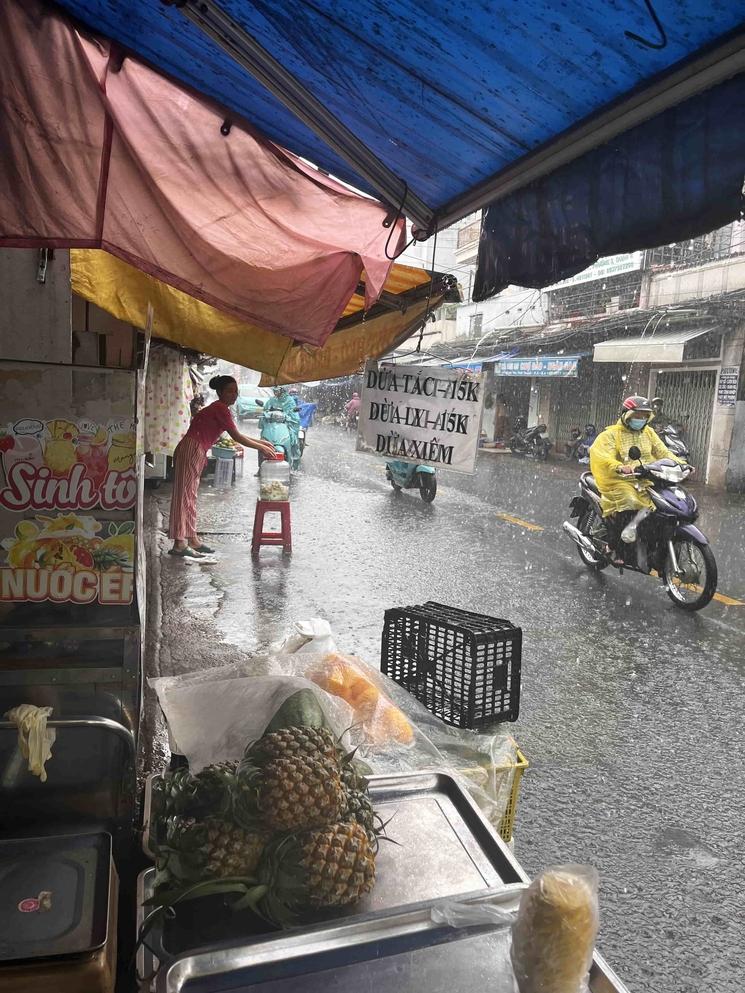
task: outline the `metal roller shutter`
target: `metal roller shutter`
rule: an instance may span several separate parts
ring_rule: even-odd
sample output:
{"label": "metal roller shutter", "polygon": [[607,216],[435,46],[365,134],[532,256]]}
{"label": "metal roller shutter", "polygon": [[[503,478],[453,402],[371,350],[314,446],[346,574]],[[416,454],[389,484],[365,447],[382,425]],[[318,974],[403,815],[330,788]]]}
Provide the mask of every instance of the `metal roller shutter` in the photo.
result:
{"label": "metal roller shutter", "polygon": [[686,427],[685,433],[690,452],[691,463],[700,468],[702,476],[705,471],[708,455],[714,397],[716,386],[717,370],[664,371],[658,374],[656,382],[656,395],[664,400],[664,418],[681,423]]}

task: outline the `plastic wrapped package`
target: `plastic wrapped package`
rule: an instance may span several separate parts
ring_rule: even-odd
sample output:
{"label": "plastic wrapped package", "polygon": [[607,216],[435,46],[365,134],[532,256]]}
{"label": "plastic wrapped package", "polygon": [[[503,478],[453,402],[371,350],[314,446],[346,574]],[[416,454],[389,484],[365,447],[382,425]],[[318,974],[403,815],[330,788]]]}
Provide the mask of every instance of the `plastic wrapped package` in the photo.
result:
{"label": "plastic wrapped package", "polygon": [[517,921],[513,929],[511,960],[520,993],[586,993],[588,977],[598,928],[598,877],[595,869],[589,866],[567,865],[547,869],[532,882],[521,898]]}
{"label": "plastic wrapped package", "polygon": [[301,653],[321,656],[338,651],[330,624],[324,619],[318,617],[294,622],[290,632],[283,641],[273,644],[268,651],[271,656],[281,656]]}
{"label": "plastic wrapped package", "polygon": [[227,760],[240,761],[247,743],[261,736],[269,722],[286,700],[301,689],[312,690],[325,714],[328,726],[341,738],[353,722],[351,709],[341,700],[330,696],[304,678],[284,675],[245,675],[245,664],[221,678],[215,678],[216,672],[151,681],[167,721],[173,748],[186,757],[192,771],[197,772],[206,765]]}
{"label": "plastic wrapped package", "polygon": [[[333,641],[330,628],[322,620],[296,625],[296,632],[280,646],[273,647],[280,652],[269,657],[268,666],[272,673],[308,679],[329,694],[346,702],[352,709],[350,740],[358,755],[378,774],[395,774],[416,771],[446,771],[466,789],[498,831],[510,797],[518,747],[511,735],[501,728],[490,735],[450,727],[434,716],[413,697],[377,669],[359,658],[333,651],[320,655],[317,650]],[[295,653],[282,654],[296,644],[302,646]],[[296,636],[302,629],[304,636]]]}
{"label": "plastic wrapped package", "polygon": [[447,771],[466,789],[496,830],[500,830],[511,793],[517,754],[517,743],[503,727],[488,735],[446,726],[408,693],[373,666],[356,657],[339,653],[329,623],[320,617],[295,622],[286,638],[264,652],[230,665],[179,676],[150,680],[167,720],[172,751],[185,755],[194,770],[216,761],[240,758],[247,742],[260,736],[280,706],[298,689],[311,686],[327,716],[330,726],[378,775],[417,771]]}

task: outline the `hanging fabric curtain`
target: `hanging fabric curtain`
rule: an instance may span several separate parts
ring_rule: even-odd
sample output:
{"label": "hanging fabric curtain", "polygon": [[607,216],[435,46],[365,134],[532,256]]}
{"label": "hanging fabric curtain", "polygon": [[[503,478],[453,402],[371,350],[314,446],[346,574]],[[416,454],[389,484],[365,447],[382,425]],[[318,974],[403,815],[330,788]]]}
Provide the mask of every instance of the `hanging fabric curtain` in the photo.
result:
{"label": "hanging fabric curtain", "polygon": [[368,358],[375,358],[388,352],[420,325],[429,305],[432,311],[446,299],[459,299],[450,278],[436,277],[430,294],[430,273],[407,266],[394,265],[384,291],[401,302],[398,308],[368,316],[364,311],[364,297],[356,294],[351,297],[338,327],[321,348],[294,343],[283,336],[254,324],[247,324],[146,274],[104,251],[74,248],[71,252],[71,284],[73,292],[135,328],[146,326],[148,303],[153,307],[153,336],[259,371],[264,374],[263,383],[312,381],[346,375],[357,371]]}
{"label": "hanging fabric curtain", "polygon": [[145,387],[144,443],[145,451],[155,454],[172,455],[177,445],[188,429],[190,422],[190,404],[194,394],[193,384],[184,354],[176,349],[156,343],[150,349]]}
{"label": "hanging fabric curtain", "polygon": [[512,284],[540,289],[585,269],[600,257],[680,241],[712,230],[738,218],[743,210],[742,188],[745,171],[745,75],[740,75],[636,127],[547,177],[491,205],[484,213],[473,298],[480,302]]}
{"label": "hanging fabric curtain", "polygon": [[382,289],[404,234],[403,220],[385,228],[386,210],[380,203],[353,192],[266,140],[243,121],[227,122],[220,108],[122,53],[105,40],[85,34],[40,0],[5,0],[0,6],[0,94],[4,112],[0,119],[0,187],[13,195],[0,197],[0,247],[101,247],[146,273],[240,319],[298,341],[321,346],[336,325],[365,270],[367,305],[372,304]]}

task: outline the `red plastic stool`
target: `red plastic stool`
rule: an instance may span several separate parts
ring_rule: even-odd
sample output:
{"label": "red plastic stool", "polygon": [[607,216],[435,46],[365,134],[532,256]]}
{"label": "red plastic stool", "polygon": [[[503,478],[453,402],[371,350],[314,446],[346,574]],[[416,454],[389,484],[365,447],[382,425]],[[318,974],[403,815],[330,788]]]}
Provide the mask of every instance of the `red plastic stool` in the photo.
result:
{"label": "red plastic stool", "polygon": [[[290,501],[267,501],[257,500],[254,521],[252,543],[252,555],[257,556],[262,545],[282,545],[285,554],[290,554],[292,550],[292,543],[290,505]],[[280,513],[281,525],[280,531],[264,531],[264,518],[267,513]]]}

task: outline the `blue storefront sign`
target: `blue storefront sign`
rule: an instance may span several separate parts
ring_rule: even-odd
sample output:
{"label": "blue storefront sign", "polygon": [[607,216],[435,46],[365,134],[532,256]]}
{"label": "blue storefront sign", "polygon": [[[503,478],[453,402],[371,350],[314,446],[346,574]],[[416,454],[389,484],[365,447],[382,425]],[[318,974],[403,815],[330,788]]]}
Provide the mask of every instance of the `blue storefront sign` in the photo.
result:
{"label": "blue storefront sign", "polygon": [[576,378],[580,355],[546,356],[520,357],[503,359],[495,363],[494,367],[496,375],[501,376],[547,377]]}

